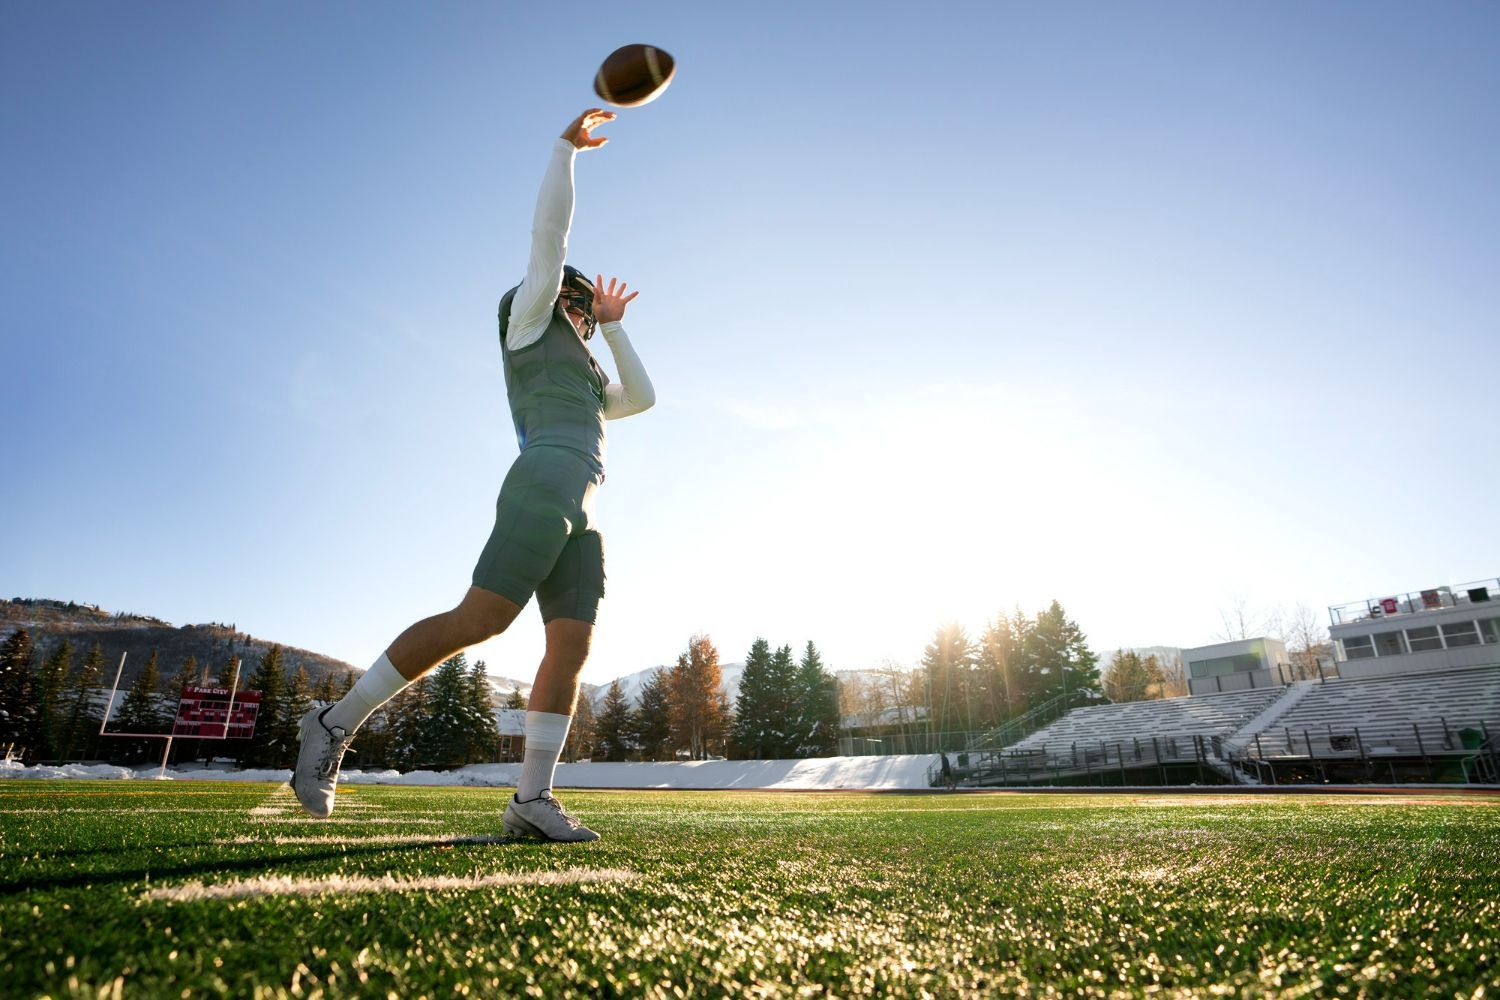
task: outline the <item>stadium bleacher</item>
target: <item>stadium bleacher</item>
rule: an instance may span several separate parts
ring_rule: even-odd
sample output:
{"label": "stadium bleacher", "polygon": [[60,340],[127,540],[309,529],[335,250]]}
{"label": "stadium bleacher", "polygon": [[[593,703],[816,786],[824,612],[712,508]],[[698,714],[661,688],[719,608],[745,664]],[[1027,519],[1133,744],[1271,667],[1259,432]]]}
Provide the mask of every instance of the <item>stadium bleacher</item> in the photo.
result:
{"label": "stadium bleacher", "polygon": [[964,755],[965,776],[974,784],[1027,784],[1117,773],[1122,785],[1133,768],[1138,775],[1156,767],[1163,783],[1170,780],[1167,768],[1191,763],[1194,777],[1211,770],[1234,782],[1373,780],[1382,773],[1391,781],[1500,781],[1500,666],[1298,684],[1291,686],[1079,708],[1015,743]]}
{"label": "stadium bleacher", "polygon": [[1273,731],[1352,732],[1355,726],[1372,729],[1394,726],[1439,726],[1446,722],[1451,730],[1500,721],[1500,667],[1334,681],[1313,685],[1307,694],[1271,727]]}
{"label": "stadium bleacher", "polygon": [[1195,736],[1226,738],[1254,719],[1285,693],[1286,688],[1274,687],[1255,690],[1096,706],[1078,709],[1009,747],[1010,751],[1062,751],[1076,744],[1082,746],[1141,740],[1190,739]]}

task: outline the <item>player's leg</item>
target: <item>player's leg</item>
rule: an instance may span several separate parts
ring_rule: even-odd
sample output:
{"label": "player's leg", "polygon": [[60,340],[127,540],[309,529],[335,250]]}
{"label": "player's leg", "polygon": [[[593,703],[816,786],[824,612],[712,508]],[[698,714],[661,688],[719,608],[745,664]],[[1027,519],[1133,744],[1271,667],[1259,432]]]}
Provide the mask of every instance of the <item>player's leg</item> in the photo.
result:
{"label": "player's leg", "polygon": [[315,817],[327,817],[332,811],[341,761],[357,730],[375,710],[452,654],[503,632],[518,615],[522,605],[508,598],[472,585],[459,604],[450,610],[419,621],[405,630],[340,700],[330,707],[312,710],[302,719],[299,735],[299,752],[290,783],[303,807]]}
{"label": "player's leg", "polygon": [[340,701],[327,710],[324,720],[327,725],[341,727],[351,734],[379,707],[405,687],[457,652],[502,633],[520,613],[522,605],[504,596],[472,585],[457,606],[450,610],[424,619],[407,628]]}
{"label": "player's leg", "polygon": [[392,643],[386,654],[397,671],[408,681],[414,681],[461,650],[503,633],[521,612],[522,604],[480,586],[470,586],[460,604],[451,610],[422,620],[409,627]]}
{"label": "player's leg", "polygon": [[551,790],[555,767],[566,739],[579,690],[579,677],[588,654],[593,628],[592,622],[558,618],[546,623],[546,650],[536,675],[528,706],[525,752],[522,772],[518,782],[517,797],[526,801]]}
{"label": "player's leg", "polygon": [[556,766],[567,737],[578,692],[580,675],[589,651],[598,606],[605,590],[602,538],[591,529],[571,538],[552,574],[538,588],[537,594],[547,631],[547,649],[536,676],[528,708],[524,757],[516,795],[506,809],[504,823],[507,833],[565,841],[594,840],[599,836],[566,813],[550,791]]}
{"label": "player's leg", "polygon": [[476,565],[470,589],[456,608],[420,621],[405,630],[338,704],[311,712],[302,721],[299,755],[291,783],[304,808],[314,816],[326,817],[332,810],[340,762],[356,730],[374,710],[438,663],[462,649],[504,631],[556,564],[566,543],[577,505],[557,486],[558,475],[545,455],[524,453],[515,461],[500,491],[494,527]]}

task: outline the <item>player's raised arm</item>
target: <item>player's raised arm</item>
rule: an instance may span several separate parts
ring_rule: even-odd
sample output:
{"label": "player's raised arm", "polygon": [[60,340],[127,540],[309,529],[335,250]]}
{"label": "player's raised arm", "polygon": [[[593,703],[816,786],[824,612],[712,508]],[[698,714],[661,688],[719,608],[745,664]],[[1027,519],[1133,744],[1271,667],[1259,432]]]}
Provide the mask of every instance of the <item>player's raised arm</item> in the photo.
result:
{"label": "player's raised arm", "polygon": [[606,286],[600,274],[596,277],[594,311],[605,340],[611,351],[620,380],[605,387],[604,414],[607,419],[615,419],[644,411],[655,404],[654,388],[621,323],[627,306],[640,292],[626,293],[627,285],[612,277]]}
{"label": "player's raised arm", "polygon": [[560,289],[574,202],[573,161],[577,151],[598,148],[608,141],[606,137],[594,137],[591,130],[615,118],[614,113],[597,109],[588,109],[566,127],[555,143],[541,185],[533,221],[531,251],[526,275],[512,302],[506,345],[513,351],[537,341],[549,322]]}

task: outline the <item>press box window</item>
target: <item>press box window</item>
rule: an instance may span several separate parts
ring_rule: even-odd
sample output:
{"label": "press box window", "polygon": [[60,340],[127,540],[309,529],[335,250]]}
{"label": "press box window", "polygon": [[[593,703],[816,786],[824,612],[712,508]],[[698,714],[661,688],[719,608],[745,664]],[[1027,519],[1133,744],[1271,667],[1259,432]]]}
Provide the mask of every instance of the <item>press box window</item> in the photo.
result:
{"label": "press box window", "polygon": [[1342,639],[1342,642],[1346,658],[1352,660],[1375,657],[1373,640],[1370,636],[1359,636]]}
{"label": "press box window", "polygon": [[1443,638],[1449,648],[1477,645],[1480,641],[1476,622],[1470,621],[1442,625]]}
{"label": "press box window", "polygon": [[1377,656],[1401,655],[1407,652],[1402,631],[1378,633],[1374,636],[1376,646]]}
{"label": "press box window", "polygon": [[1434,650],[1439,650],[1443,648],[1442,640],[1436,625],[1427,627],[1408,629],[1406,635],[1409,646],[1412,652]]}
{"label": "press box window", "polygon": [[1500,643],[1500,618],[1487,618],[1478,622],[1483,641],[1487,644]]}

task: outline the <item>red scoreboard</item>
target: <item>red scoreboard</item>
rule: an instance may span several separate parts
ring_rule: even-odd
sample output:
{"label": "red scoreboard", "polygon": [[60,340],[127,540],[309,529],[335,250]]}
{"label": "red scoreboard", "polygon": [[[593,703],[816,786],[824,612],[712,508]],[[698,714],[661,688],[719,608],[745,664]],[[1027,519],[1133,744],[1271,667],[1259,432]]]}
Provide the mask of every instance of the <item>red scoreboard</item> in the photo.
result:
{"label": "red scoreboard", "polygon": [[187,686],[183,690],[172,732],[173,737],[190,737],[217,739],[248,739],[253,735],[261,701],[261,693],[257,691],[239,691],[233,695],[233,704],[231,712],[231,690],[227,688],[206,688]]}

